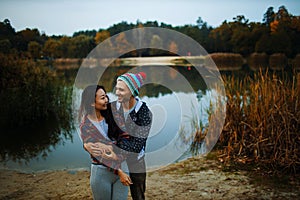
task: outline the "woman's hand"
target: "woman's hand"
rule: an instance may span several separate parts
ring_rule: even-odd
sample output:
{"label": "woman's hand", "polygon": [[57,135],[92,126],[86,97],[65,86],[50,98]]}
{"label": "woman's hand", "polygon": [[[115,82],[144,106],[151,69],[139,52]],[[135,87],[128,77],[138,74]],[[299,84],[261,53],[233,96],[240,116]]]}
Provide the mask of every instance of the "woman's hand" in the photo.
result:
{"label": "woman's hand", "polygon": [[133,184],[131,178],[125,173],[120,169],[118,169],[118,174],[120,178],[121,183],[125,186],[130,186],[128,185]]}
{"label": "woman's hand", "polygon": [[90,143],[84,143],[84,147],[92,156],[97,157],[101,156],[102,157],[106,159],[113,160],[118,160],[118,156],[113,152],[113,148],[112,145],[107,145],[99,142],[95,143],[94,143],[88,142]]}
{"label": "woman's hand", "polygon": [[112,151],[107,151],[103,152],[103,154],[101,156],[107,159],[112,160],[118,160],[118,156]]}
{"label": "woman's hand", "polygon": [[84,143],[84,147],[92,156],[96,157],[101,156],[106,152],[113,152],[113,149],[111,145],[107,145],[99,142],[95,143],[87,142],[89,143]]}

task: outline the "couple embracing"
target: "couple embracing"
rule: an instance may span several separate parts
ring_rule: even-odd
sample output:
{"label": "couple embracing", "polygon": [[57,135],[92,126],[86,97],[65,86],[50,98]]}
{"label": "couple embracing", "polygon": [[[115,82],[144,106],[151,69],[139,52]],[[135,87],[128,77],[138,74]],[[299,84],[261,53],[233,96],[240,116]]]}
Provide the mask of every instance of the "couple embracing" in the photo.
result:
{"label": "couple embracing", "polygon": [[[110,103],[104,87],[99,85],[91,85],[85,88],[82,94],[79,116],[80,124],[80,134],[84,148],[91,155],[91,168],[90,183],[94,199],[100,199],[109,200],[114,199],[118,200],[127,199],[128,189],[130,185],[130,190],[133,200],[138,200],[145,199],[146,181],[146,168],[144,159],[145,155],[146,141],[150,131],[152,120],[152,114],[147,105],[138,98],[139,91],[146,77],[145,72],[140,72],[136,74],[130,73],[126,73],[118,77],[115,89],[115,93],[118,98],[116,101]],[[124,171],[124,163],[126,163],[129,171],[129,174]]]}

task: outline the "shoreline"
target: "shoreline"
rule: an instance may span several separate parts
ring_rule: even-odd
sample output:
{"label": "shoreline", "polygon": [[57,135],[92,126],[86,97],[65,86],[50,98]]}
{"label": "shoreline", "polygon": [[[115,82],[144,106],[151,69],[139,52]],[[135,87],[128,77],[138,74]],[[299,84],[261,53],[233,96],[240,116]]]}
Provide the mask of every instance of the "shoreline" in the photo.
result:
{"label": "shoreline", "polygon": [[[226,171],[222,170],[222,163],[217,160],[209,160],[204,158],[194,157],[181,162],[169,165],[158,170],[147,173],[146,199],[159,199],[163,200],[172,199],[259,199],[296,199],[300,198],[300,182],[299,178],[290,179],[284,178],[275,180],[270,177],[259,175],[254,176],[253,172],[238,170]],[[86,169],[78,170],[70,169],[29,173],[24,173],[8,169],[6,170],[0,169],[0,199],[83,199],[92,199],[92,196],[89,181],[90,172]],[[130,194],[128,194],[128,199],[131,199]]]}
{"label": "shoreline", "polygon": [[52,169],[35,170],[30,170],[32,171],[27,170],[23,170],[18,168],[0,168],[0,172],[5,171],[11,171],[16,173],[31,174],[48,173],[60,171],[90,171],[90,167],[89,166],[87,167],[71,168]]}

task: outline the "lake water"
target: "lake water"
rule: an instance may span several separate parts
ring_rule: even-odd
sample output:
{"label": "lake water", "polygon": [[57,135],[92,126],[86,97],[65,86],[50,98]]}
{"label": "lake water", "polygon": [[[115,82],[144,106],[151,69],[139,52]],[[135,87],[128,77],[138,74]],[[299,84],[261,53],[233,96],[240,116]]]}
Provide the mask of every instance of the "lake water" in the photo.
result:
{"label": "lake water", "polygon": [[[149,97],[145,96],[141,99],[146,102],[153,113],[153,122],[149,137],[147,141],[147,147],[146,151],[147,165],[149,168],[157,166],[163,166],[171,163],[181,158],[188,149],[189,145],[184,144],[179,137],[179,133],[183,128],[187,132],[191,132],[190,121],[194,112],[198,113],[201,119],[204,124],[208,122],[208,118],[206,110],[209,106],[209,103],[211,99],[210,92],[203,95],[201,91],[197,93],[192,93],[174,92],[170,94],[161,94],[157,97]],[[42,153],[26,161],[21,159],[17,161],[8,160],[5,164],[1,162],[1,168],[18,170],[28,172],[50,170],[73,169],[89,169],[90,161],[88,153],[83,150],[81,141],[78,135],[78,130],[74,129],[72,132],[72,139],[67,139],[62,137],[60,142],[50,147],[48,154],[45,158]],[[117,98],[113,94],[109,93],[110,99],[112,100]],[[82,90],[77,90],[79,96]]]}

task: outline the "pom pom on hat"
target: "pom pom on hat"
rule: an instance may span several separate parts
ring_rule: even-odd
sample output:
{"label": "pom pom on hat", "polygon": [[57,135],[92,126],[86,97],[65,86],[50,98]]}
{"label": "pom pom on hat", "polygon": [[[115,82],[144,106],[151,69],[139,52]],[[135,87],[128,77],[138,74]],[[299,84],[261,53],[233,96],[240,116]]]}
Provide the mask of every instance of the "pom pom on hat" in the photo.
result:
{"label": "pom pom on hat", "polygon": [[144,72],[140,72],[135,74],[131,73],[126,73],[118,77],[117,80],[122,80],[127,85],[131,92],[133,96],[137,96],[139,95],[139,91],[143,84],[145,79],[146,79],[146,74]]}

